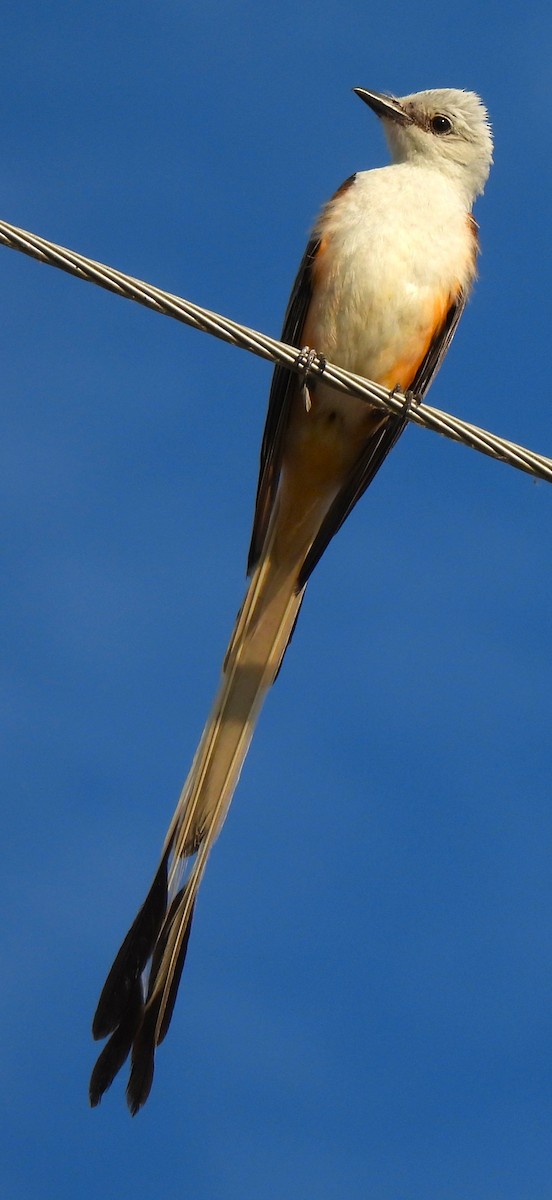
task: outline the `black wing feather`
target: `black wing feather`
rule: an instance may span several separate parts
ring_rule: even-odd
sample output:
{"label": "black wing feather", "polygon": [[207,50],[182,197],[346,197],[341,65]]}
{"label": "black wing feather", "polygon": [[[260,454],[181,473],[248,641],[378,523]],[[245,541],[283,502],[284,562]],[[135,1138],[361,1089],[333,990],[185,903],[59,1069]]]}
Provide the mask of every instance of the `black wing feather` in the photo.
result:
{"label": "black wing feather", "polygon": [[[279,480],[284,442],[292,396],[297,386],[296,376],[285,367],[277,365],[273,374],[260,457],[260,469],[252,534],[248,558],[247,570],[250,575],[259,561],[265,540]],[[298,348],[302,348],[302,334],[312,295],[312,267],[320,245],[320,238],[312,237],[308,244],[295,280],[286,312],[281,336],[283,341]]]}
{"label": "black wing feather", "polygon": [[[292,397],[297,388],[297,377],[285,367],[277,365],[274,370],[269,398],[268,409],[261,448],[259,481],[257,491],[252,534],[248,558],[247,570],[250,575],[259,561],[264,545],[278,487],[285,439]],[[321,240],[316,225],[307,246],[296,277],[285,314],[281,338],[287,344],[300,348],[304,348],[303,332],[313,293],[313,265],[320,247]],[[354,172],[343,183],[328,203],[324,213],[339,196],[354,184],[356,177]]]}

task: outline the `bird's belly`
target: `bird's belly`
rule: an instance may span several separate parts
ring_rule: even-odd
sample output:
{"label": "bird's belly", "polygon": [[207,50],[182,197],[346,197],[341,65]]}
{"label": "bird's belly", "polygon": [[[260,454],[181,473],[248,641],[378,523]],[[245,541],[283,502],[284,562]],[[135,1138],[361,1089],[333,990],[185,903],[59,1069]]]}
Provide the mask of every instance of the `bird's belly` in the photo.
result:
{"label": "bird's belly", "polygon": [[362,270],[362,264],[353,262],[349,271],[329,272],[323,279],[323,257],[319,269],[321,276],[305,328],[305,343],[313,347],[330,361],[346,369],[374,380],[387,388],[409,387],[435,336],[444,321],[451,299],[451,288],[432,280],[415,282],[393,272],[391,267],[385,273]]}
{"label": "bird's belly", "polygon": [[[304,332],[304,342],[337,365],[373,380],[390,389],[397,387],[405,390],[410,386],[431,342],[447,311],[449,296],[437,301],[419,289],[396,287],[386,296],[355,276],[354,268],[348,278],[332,281],[318,293],[321,302],[312,303]],[[314,383],[308,413],[298,395],[288,435],[288,457],[301,459],[301,474],[308,473],[314,490],[326,484],[332,488],[347,472],[360,453],[365,443],[385,418],[386,414],[356,397],[346,396],[327,386],[322,378]]]}
{"label": "bird's belly", "polygon": [[[356,184],[346,194],[350,199],[350,211],[344,206],[334,223],[331,207],[319,225],[320,243],[312,268],[312,298],[300,340],[333,363],[391,389],[408,389],[443,323],[450,306],[469,277],[468,252],[465,248],[465,214],[446,238],[434,230],[430,214],[426,214],[425,223],[408,225],[404,207],[393,208],[392,199],[376,212],[374,220],[366,222],[365,213],[355,200]],[[318,522],[388,415],[358,398],[344,395],[328,387],[323,376],[312,384],[309,404],[302,388],[295,391],[286,437],[280,495],[282,526],[294,527],[293,539],[305,538]]]}

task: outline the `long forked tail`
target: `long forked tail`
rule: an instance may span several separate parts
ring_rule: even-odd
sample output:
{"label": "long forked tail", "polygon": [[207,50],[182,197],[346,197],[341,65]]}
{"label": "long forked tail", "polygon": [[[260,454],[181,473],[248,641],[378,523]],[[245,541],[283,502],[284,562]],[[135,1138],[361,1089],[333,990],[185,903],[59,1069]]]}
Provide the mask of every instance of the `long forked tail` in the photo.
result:
{"label": "long forked tail", "polygon": [[[251,581],[226,656],[221,684],[171,823],[153,884],[117,955],[104,986],[93,1021],[94,1038],[110,1037],[95,1065],[90,1082],[90,1103],[96,1106],[132,1050],[127,1100],[133,1116],[146,1101],[152,1084],[155,1048],[163,1039],[169,1027],[188,944],[196,896],[210,850],[227,813],[266,693],[275,679],[295,624],[305,589],[297,590],[297,567],[277,566],[269,553],[264,556]],[[142,977],[150,963],[147,993],[144,997]]]}

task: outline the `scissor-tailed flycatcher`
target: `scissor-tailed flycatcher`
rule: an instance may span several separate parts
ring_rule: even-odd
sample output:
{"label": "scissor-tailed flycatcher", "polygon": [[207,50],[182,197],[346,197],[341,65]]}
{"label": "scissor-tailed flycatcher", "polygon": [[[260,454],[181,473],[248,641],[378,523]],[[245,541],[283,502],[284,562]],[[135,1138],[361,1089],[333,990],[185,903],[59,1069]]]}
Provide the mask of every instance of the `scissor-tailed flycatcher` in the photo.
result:
{"label": "scissor-tailed flycatcher", "polygon": [[[252,578],[225,657],[221,685],[170,826],[154,882],[114,962],[102,992],[93,1023],[95,1038],[111,1035],[94,1068],[90,1086],[90,1101],[95,1106],[132,1050],[132,1064],[126,1099],[133,1114],[145,1103],[152,1084],[155,1049],[168,1031],[186,953],[196,897],[210,849],[224,821],[265,695],[275,679],[294,628],[309,576],[331,539],[371,481],[405,426],[405,417],[389,416],[358,399],[335,392],[320,377],[307,383],[278,365],[274,372],[264,436],[248,569]],[[382,119],[394,164],[351,176],[325,206],[313,230],[288,305],[282,338],[296,347],[311,346],[334,363],[386,386],[424,396],[448,348],[476,274],[477,226],[470,213],[475,197],[483,191],[492,160],[492,141],[486,110],[475,93],[446,89],[426,91],[398,99],[358,88],[355,93]],[[150,964],[146,995],[141,978]]]}

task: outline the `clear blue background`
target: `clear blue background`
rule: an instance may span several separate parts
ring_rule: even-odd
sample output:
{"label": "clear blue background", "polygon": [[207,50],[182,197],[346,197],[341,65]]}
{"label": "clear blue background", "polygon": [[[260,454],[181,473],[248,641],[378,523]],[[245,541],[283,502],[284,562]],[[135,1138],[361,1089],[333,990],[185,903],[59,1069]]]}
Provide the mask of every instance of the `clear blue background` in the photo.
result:
{"label": "clear blue background", "polygon": [[[154,1091],[144,1112],[130,1121],[120,1078],[95,1113],[87,1107],[91,1016],[106,969],[143,896],[217,681],[219,665],[241,595],[270,369],[268,364],[9,251],[2,249],[2,699],[1,862],[2,1194],[11,1200],[119,1197],[209,1200],[549,1200],[552,1184],[552,815],[550,799],[550,540],[552,488],[412,427],[316,571],[284,669],[267,703],[230,817],[211,859],[171,1035],[159,1053]],[[400,94],[430,86],[468,86],[485,96],[496,133],[496,164],[478,212],[483,248],[477,289],[431,401],[542,452],[552,452],[550,369],[551,20],[549,3],[347,2],[82,4],[20,0],[3,11],[1,216],[276,335],[312,217],[327,196],[350,172],[387,161],[381,128],[349,89],[359,84]]]}

